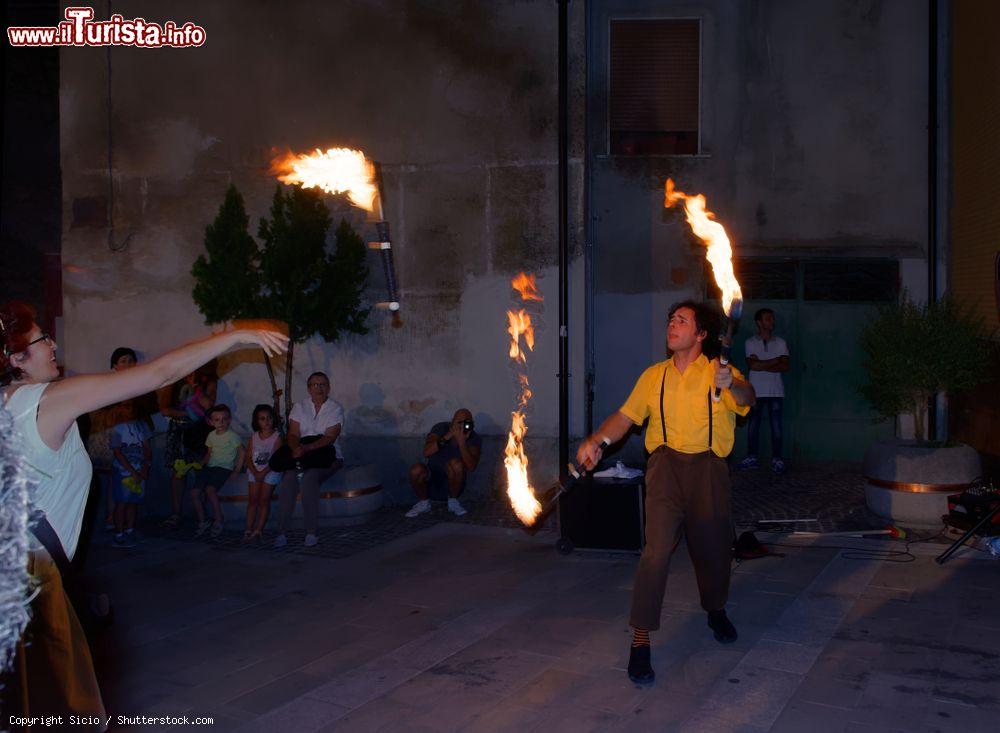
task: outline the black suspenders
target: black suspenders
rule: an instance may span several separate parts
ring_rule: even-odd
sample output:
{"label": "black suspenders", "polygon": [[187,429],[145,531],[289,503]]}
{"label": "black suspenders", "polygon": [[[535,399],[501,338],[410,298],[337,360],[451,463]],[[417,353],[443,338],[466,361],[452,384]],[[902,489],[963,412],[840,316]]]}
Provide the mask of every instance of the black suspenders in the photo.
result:
{"label": "black suspenders", "polygon": [[[660,407],[661,427],[664,445],[667,441],[667,436],[665,424],[665,412],[664,408],[665,386],[665,378],[669,365],[667,365],[664,370],[661,382],[660,397],[659,395]],[[707,399],[709,423],[708,440],[708,448],[711,452],[713,441],[713,428],[712,391],[710,387],[707,393]]]}
{"label": "black suspenders", "polygon": [[708,442],[708,448],[710,452],[712,450],[713,436],[713,418],[712,391],[710,386],[707,394],[708,398],[707,402],[708,406],[709,423]]}
{"label": "black suspenders", "polygon": [[661,426],[664,445],[666,445],[667,439],[667,435],[665,425],[664,396],[665,390],[665,378],[669,365],[667,365],[664,370],[661,382],[660,399]]}

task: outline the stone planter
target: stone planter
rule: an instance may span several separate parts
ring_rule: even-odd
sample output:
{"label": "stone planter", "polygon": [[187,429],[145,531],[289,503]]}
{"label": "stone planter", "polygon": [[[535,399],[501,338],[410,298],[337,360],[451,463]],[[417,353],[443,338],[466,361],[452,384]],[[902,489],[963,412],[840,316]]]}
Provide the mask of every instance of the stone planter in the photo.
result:
{"label": "stone planter", "polygon": [[873,512],[895,523],[911,527],[938,528],[942,526],[941,516],[948,513],[947,495],[959,493],[981,474],[980,454],[967,445],[944,446],[908,440],[879,441],[870,447],[864,458],[865,491],[867,505]]}
{"label": "stone planter", "polygon": [[[371,463],[357,466],[346,466],[320,486],[320,526],[348,526],[364,523],[384,504],[384,495],[377,467]],[[301,515],[301,503],[297,503],[296,516]]]}

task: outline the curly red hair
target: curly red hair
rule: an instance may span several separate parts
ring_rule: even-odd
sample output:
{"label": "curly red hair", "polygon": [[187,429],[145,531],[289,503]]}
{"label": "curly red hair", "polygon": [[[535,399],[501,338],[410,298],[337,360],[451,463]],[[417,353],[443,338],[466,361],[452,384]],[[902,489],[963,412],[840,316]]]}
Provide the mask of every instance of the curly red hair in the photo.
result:
{"label": "curly red hair", "polygon": [[26,350],[28,346],[30,333],[36,322],[36,312],[31,306],[21,301],[13,300],[0,305],[0,386],[6,385],[22,376],[21,370],[13,365],[10,357]]}

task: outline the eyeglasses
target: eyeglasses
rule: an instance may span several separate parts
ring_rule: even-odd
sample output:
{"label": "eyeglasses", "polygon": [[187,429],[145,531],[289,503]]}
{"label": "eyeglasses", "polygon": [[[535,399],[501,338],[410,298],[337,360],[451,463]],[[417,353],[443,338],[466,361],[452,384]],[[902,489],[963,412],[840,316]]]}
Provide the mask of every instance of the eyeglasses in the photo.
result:
{"label": "eyeglasses", "polygon": [[52,337],[47,333],[43,333],[39,337],[34,340],[29,342],[26,348],[31,346],[37,343],[44,341],[51,345],[52,341]]}
{"label": "eyeglasses", "polygon": [[[52,337],[47,333],[42,333],[38,338],[28,343],[23,351],[18,353],[22,353],[25,351],[31,346],[42,341],[52,344]],[[4,357],[10,357],[13,353],[8,346],[4,343],[3,350]],[[2,321],[0,321],[0,326],[2,326]]]}
{"label": "eyeglasses", "polygon": [[323,382],[325,383],[318,383],[314,382],[314,383],[307,384],[308,389],[309,388],[320,387],[324,387],[328,388],[330,384]]}

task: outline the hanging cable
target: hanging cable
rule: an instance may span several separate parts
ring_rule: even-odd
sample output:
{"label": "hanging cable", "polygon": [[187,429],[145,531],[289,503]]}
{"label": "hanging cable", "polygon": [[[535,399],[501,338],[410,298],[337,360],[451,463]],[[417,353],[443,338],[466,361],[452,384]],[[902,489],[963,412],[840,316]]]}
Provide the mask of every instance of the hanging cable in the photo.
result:
{"label": "hanging cable", "polygon": [[[112,45],[109,43],[106,47],[107,110],[107,149],[108,171],[108,222],[109,226],[107,240],[109,250],[113,252],[122,252],[128,248],[132,235],[130,231],[121,242],[115,243],[115,199],[113,169],[112,102],[112,75],[111,52]],[[107,1],[107,15],[110,22],[112,13],[111,0]]]}
{"label": "hanging cable", "polygon": [[[818,544],[794,544],[774,542],[763,542],[762,544],[780,547],[804,549],[838,549],[843,551],[840,556],[845,559],[861,561],[874,561],[896,563],[908,563],[913,562],[918,558],[909,551],[910,545],[936,540],[943,536],[946,529],[942,528],[939,532],[931,536],[906,539],[903,550],[893,549],[868,549],[842,545]],[[783,532],[777,532],[774,534],[787,534],[791,535],[791,531]],[[814,538],[821,540],[822,536]]]}

